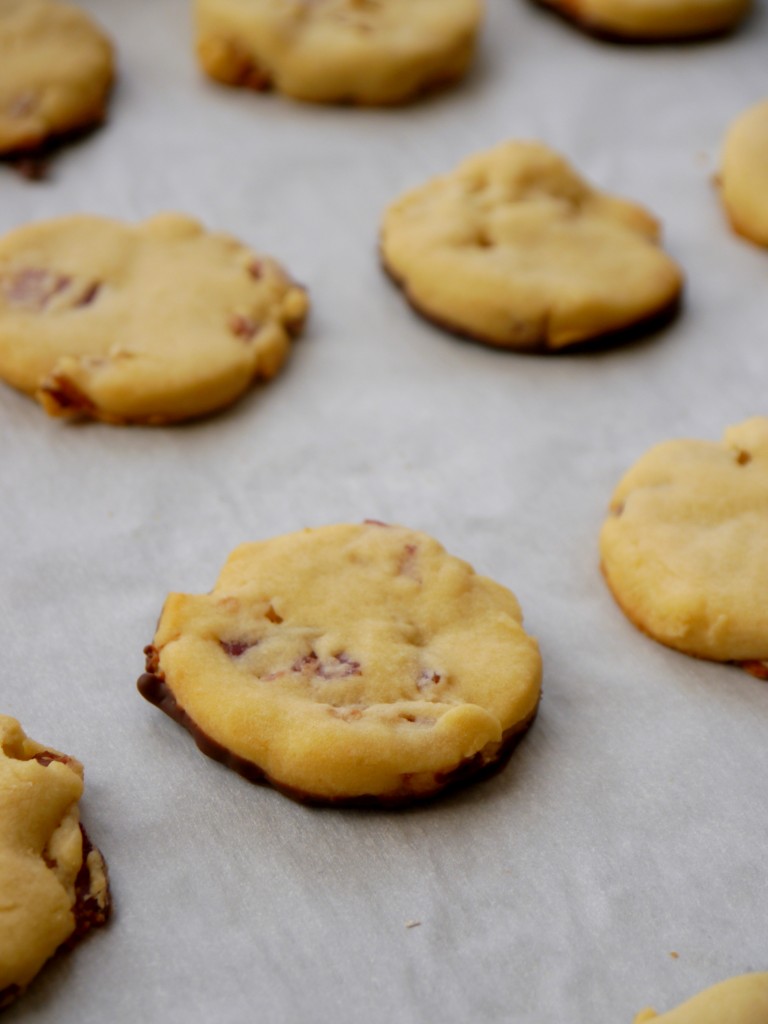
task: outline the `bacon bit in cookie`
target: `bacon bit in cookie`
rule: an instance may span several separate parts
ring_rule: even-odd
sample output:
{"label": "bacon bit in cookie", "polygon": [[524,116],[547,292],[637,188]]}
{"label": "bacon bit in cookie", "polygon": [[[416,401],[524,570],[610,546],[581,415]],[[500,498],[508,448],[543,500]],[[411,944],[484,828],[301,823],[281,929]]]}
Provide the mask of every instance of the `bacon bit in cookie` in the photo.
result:
{"label": "bacon bit in cookie", "polygon": [[230,317],[229,324],[230,330],[237,336],[250,341],[258,332],[261,325],[251,318],[241,315],[235,314]]}
{"label": "bacon bit in cookie", "polygon": [[253,260],[248,266],[248,272],[253,279],[257,280],[261,280],[264,275],[264,266],[261,260]]}
{"label": "bacon bit in cookie", "polygon": [[625,506],[623,502],[620,502],[610,507],[610,514],[616,517],[620,517],[624,512]]}
{"label": "bacon bit in cookie", "polygon": [[398,568],[398,574],[405,575],[421,583],[421,577],[416,568],[418,559],[418,547],[414,544],[407,544],[402,552]]}
{"label": "bacon bit in cookie", "polygon": [[227,641],[219,640],[220,646],[228,656],[235,658],[239,658],[252,647],[257,646],[257,642],[241,641]]}
{"label": "bacon bit in cookie", "polygon": [[369,525],[386,528],[390,528],[390,524],[374,519],[366,519],[363,521],[364,525]]}
{"label": "bacon bit in cookie", "polygon": [[423,669],[417,681],[417,686],[419,690],[424,690],[432,686],[438,685],[441,681],[441,675],[435,671]]}
{"label": "bacon bit in cookie", "polygon": [[736,457],[736,461],[738,465],[745,465],[751,462],[752,458],[751,454],[744,450],[740,450]]}
{"label": "bacon bit in cookie", "polygon": [[155,675],[159,675],[159,652],[154,645],[149,645],[144,648],[143,652],[145,656],[145,670],[148,674]]}
{"label": "bacon bit in cookie", "polygon": [[82,308],[93,303],[102,287],[100,282],[96,281],[90,283],[74,304],[74,308]]}
{"label": "bacon bit in cookie", "polygon": [[341,652],[327,661],[321,661],[313,650],[310,653],[297,660],[291,667],[291,671],[295,673],[303,673],[307,671],[323,679],[330,680],[344,678],[361,674],[361,666],[359,662],[353,660],[345,652]]}
{"label": "bacon bit in cookie", "polygon": [[747,660],[739,663],[742,668],[748,673],[757,678],[764,681],[768,681],[768,661],[754,660]]}
{"label": "bacon bit in cookie", "polygon": [[69,416],[75,416],[80,413],[93,413],[96,408],[95,404],[70,380],[60,377],[53,377],[50,382],[41,386],[39,394],[43,395],[46,410],[50,415]]}
{"label": "bacon bit in cookie", "polygon": [[33,311],[42,311],[54,297],[70,285],[72,278],[42,268],[29,267],[20,269],[2,282],[2,292],[9,304]]}
{"label": "bacon bit in cookie", "polygon": [[44,767],[46,767],[53,762],[58,762],[64,764],[69,764],[72,759],[67,756],[48,751],[44,751],[37,754],[32,758]]}
{"label": "bacon bit in cookie", "polygon": [[277,613],[272,604],[270,604],[264,616],[270,621],[275,624],[280,624],[284,621],[282,617]]}

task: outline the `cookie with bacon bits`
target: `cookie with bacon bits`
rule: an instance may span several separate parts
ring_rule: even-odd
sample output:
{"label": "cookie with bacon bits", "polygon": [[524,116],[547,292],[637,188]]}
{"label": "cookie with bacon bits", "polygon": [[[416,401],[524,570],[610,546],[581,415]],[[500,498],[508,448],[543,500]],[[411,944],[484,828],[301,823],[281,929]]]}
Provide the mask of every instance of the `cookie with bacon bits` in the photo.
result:
{"label": "cookie with bacon bits", "polygon": [[273,378],[288,355],[291,338],[300,331],[308,308],[307,295],[278,264],[227,235],[207,232],[197,221],[169,212],[134,226],[94,216],[77,215],[20,227],[0,240],[0,378],[38,400],[51,416],[95,419],[114,424],[167,424],[214,412],[237,400],[256,380]]}
{"label": "cookie with bacon bits", "polygon": [[83,792],[83,767],[77,760],[27,738],[17,720],[0,714],[0,910],[0,1010],[16,1000],[55,951],[68,948],[84,937],[91,928],[105,924],[110,912],[110,896],[105,863],[99,851],[92,846],[80,823],[78,804]]}
{"label": "cookie with bacon bits", "polygon": [[759,678],[768,679],[768,607],[762,596],[768,574],[768,417],[756,417],[728,429],[721,443],[695,440],[670,440],[651,449],[626,473],[614,493],[600,539],[603,574],[618,603],[634,624],[662,643],[699,658],[736,663]]}
{"label": "cookie with bacon bits", "polygon": [[261,90],[273,89],[296,99],[310,102],[379,105],[401,103],[462,78],[471,61],[483,12],[482,0],[196,0],[195,13],[198,60],[207,75],[223,83]]}
{"label": "cookie with bacon bits", "polygon": [[535,717],[540,695],[541,662],[537,644],[523,629],[520,606],[511,592],[446,552],[431,536],[401,527],[370,522],[317,528],[241,546],[231,554],[211,594],[168,596],[138,687],[144,696],[189,729],[202,750],[254,781],[268,782],[295,799],[318,804],[407,804],[500,768]]}
{"label": "cookie with bacon bits", "polygon": [[114,53],[109,39],[87,14],[74,6],[49,0],[0,0],[0,154],[8,155],[39,150],[48,142],[98,124],[104,119],[114,76]]}

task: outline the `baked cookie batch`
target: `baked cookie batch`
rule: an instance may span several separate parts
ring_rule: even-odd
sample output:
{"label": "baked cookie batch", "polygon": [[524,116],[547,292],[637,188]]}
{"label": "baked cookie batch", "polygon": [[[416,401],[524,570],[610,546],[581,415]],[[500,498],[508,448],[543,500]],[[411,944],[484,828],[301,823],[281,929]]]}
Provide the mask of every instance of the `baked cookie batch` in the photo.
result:
{"label": "baked cookie batch", "polygon": [[[501,768],[538,713],[542,661],[513,594],[417,531],[372,520],[361,524],[328,526],[243,545],[231,554],[210,594],[168,596],[138,684],[141,694],[189,730],[200,749],[253,781],[266,782],[292,798],[315,804],[399,806],[428,798]],[[307,294],[276,261],[183,215],[167,212],[138,225],[79,214],[21,227],[0,239],[0,377],[58,417],[95,419],[110,424],[164,425],[216,412],[280,370],[309,310]],[[379,241],[382,264],[418,313],[450,331],[508,350],[548,352],[605,340],[616,343],[670,320],[679,310],[684,273],[662,247],[654,215],[585,181],[566,159],[536,141],[509,141],[406,193],[384,212]],[[757,416],[727,430],[722,442],[667,440],[642,457],[617,485],[600,538],[601,566],[608,586],[627,617],[651,637],[688,655],[736,665],[768,680],[768,608],[762,594],[768,574],[768,417]],[[203,71],[217,81],[318,103],[395,104],[459,80],[470,66],[483,13],[482,0],[194,0],[196,52]],[[14,718],[0,718],[0,1010],[18,997],[49,958],[107,920],[110,905],[106,866],[79,821],[84,770],[76,760],[28,739]],[[114,76],[114,48],[98,26],[75,7],[52,0],[0,0],[0,156],[31,152],[103,120]],[[726,32],[746,15],[750,0],[541,0],[591,33],[638,41],[677,40]],[[768,105],[767,100],[742,113],[726,135],[718,187],[734,231],[768,247]],[[721,983],[660,1016],[646,1009],[635,1020],[685,1024],[767,1024],[768,974],[750,974]]]}

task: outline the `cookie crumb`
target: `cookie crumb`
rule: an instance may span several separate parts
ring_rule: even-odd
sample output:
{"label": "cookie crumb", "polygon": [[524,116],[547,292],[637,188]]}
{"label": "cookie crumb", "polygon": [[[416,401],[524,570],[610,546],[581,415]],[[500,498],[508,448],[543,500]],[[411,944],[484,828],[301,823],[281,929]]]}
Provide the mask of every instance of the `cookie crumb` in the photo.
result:
{"label": "cookie crumb", "polygon": [[415,920],[410,920],[405,923],[405,929],[412,929],[421,926],[421,921]]}
{"label": "cookie crumb", "polygon": [[675,960],[679,959],[679,953],[675,951],[671,951],[670,953],[669,951],[669,957]]}

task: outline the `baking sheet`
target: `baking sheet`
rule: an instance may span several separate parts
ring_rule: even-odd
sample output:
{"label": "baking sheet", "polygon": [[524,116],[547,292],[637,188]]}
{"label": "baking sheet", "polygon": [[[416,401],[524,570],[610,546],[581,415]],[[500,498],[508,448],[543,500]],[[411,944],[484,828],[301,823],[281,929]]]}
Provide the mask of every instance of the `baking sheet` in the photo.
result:
{"label": "baking sheet", "polygon": [[[765,860],[768,688],[740,671],[687,659],[642,637],[617,610],[597,571],[597,535],[610,494],[623,470],[652,444],[672,436],[718,438],[726,425],[765,411],[768,255],[729,234],[712,185],[722,133],[733,116],[768,93],[765,6],[736,36],[716,42],[652,49],[598,44],[522,1],[490,0],[480,59],[466,85],[401,111],[323,109],[221,88],[203,80],[192,62],[188,4],[180,0],[89,0],[119,46],[121,75],[108,128],[60,157],[47,184],[32,184],[0,169],[0,228],[78,210],[136,219],[170,207],[185,210],[283,260],[312,291],[312,320],[285,373],[224,414],[187,427],[119,429],[51,421],[28,399],[1,387],[2,705],[35,738],[74,754],[87,765],[84,822],[109,861],[116,909],[111,925],[45,971],[6,1022],[238,1022],[621,1024],[649,1002],[661,1010],[729,975],[768,967]],[[369,517],[422,528],[518,594],[545,661],[544,698],[538,722],[501,776],[425,808],[397,814],[309,810],[245,781],[199,754],[186,733],[137,696],[135,681],[167,591],[206,592],[235,544],[300,528]],[[451,338],[413,316],[376,265],[376,231],[381,209],[402,190],[507,137],[540,138],[561,150],[595,183],[647,204],[663,220],[668,248],[688,272],[687,310],[665,334],[620,350],[548,359],[505,354]]]}

